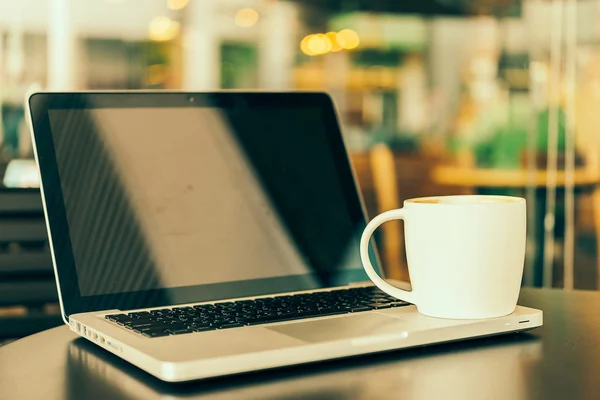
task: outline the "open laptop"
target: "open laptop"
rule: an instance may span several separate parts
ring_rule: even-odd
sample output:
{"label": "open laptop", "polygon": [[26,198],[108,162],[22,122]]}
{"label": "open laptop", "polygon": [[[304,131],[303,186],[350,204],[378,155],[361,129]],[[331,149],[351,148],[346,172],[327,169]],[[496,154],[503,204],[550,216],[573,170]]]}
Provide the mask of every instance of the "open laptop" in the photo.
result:
{"label": "open laptop", "polygon": [[421,316],[414,306],[390,297],[371,286],[360,264],[358,244],[366,220],[331,99],[324,93],[282,93],[81,92],[33,94],[28,101],[35,153],[41,176],[41,189],[63,317],[71,330],[164,381],[185,381],[531,329],[542,325],[542,312],[520,306],[510,316],[485,320],[445,320]]}

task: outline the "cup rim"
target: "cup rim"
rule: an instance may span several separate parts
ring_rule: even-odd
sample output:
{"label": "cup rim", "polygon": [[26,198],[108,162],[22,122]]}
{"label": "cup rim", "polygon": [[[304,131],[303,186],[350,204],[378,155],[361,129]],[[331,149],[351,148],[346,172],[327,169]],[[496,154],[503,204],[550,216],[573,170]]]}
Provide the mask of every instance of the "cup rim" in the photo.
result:
{"label": "cup rim", "polygon": [[[445,195],[441,196],[431,196],[411,198],[404,201],[405,204],[408,204],[422,206],[448,206],[452,207],[465,206],[474,207],[472,206],[484,207],[521,204],[526,202],[525,198],[513,196],[497,195]],[[446,203],[438,202],[426,202],[444,198],[448,199],[452,198],[456,199],[467,198],[478,198],[503,200],[504,201],[479,203],[460,203],[450,202]]]}

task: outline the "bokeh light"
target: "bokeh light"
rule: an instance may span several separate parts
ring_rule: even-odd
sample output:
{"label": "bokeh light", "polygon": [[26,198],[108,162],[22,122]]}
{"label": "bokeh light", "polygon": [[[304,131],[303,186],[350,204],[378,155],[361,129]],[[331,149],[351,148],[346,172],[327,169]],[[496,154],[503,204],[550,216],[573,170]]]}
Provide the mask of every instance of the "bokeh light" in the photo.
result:
{"label": "bokeh light", "polygon": [[165,16],[157,16],[150,21],[149,28],[149,38],[154,41],[168,41],[174,39],[178,35],[180,30],[180,26],[179,22],[173,20]]}
{"label": "bokeh light", "polygon": [[190,0],[167,0],[167,7],[171,10],[180,10],[184,8],[188,5]]}
{"label": "bokeh light", "polygon": [[357,48],[360,42],[359,35],[354,31],[349,29],[345,29],[339,32],[329,32],[325,34],[320,33],[308,35],[301,40],[300,47],[303,53],[310,56],[322,55],[331,52],[338,52],[344,49],[349,50]]}
{"label": "bokeh light", "polygon": [[251,8],[245,8],[240,10],[236,13],[234,21],[237,26],[244,27],[251,27],[255,25],[258,21],[260,16],[258,12]]}
{"label": "bokeh light", "polygon": [[308,36],[304,37],[300,44],[301,51],[305,54],[311,56],[317,55],[313,53],[312,52],[310,48],[309,49],[308,43],[312,36],[313,35],[306,35]]}
{"label": "bokeh light", "polygon": [[329,32],[325,34],[330,41],[332,45],[331,52],[337,52],[341,50],[342,50],[342,48],[339,44],[337,40],[337,33],[335,32]]}
{"label": "bokeh light", "polygon": [[330,51],[332,47],[332,43],[326,35],[322,34],[315,34],[310,36],[307,45],[309,49],[312,54],[317,55],[324,54]]}
{"label": "bokeh light", "polygon": [[337,33],[336,38],[338,44],[344,49],[350,50],[358,47],[360,42],[359,35],[353,30],[349,29],[345,29]]}

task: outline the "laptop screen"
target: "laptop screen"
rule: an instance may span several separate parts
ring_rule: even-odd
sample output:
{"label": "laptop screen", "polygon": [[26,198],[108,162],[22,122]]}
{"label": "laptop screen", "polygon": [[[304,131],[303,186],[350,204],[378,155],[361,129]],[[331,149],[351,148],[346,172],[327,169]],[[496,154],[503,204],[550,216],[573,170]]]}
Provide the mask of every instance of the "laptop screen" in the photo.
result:
{"label": "laptop screen", "polygon": [[[358,246],[365,219],[348,208],[348,194],[340,184],[340,173],[326,129],[322,107],[306,105],[296,106],[270,104],[256,107],[114,107],[50,109],[48,114],[80,296],[91,296],[169,288],[195,288],[195,301],[274,292],[283,290],[328,287],[366,279],[361,267]],[[189,296],[176,297],[177,291],[171,291],[170,301],[190,301]],[[352,202],[357,203],[357,194],[352,194]]]}

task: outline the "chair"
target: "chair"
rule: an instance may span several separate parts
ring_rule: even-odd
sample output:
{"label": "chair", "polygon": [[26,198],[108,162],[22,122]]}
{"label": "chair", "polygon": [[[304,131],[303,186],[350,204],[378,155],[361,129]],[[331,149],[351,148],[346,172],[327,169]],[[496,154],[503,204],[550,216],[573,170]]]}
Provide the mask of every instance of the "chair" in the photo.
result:
{"label": "chair", "polygon": [[62,323],[57,304],[58,298],[49,249],[46,228],[38,189],[12,189],[0,188],[0,340],[22,337],[58,325]]}
{"label": "chair", "polygon": [[[386,144],[377,144],[371,150],[369,154],[369,161],[371,169],[373,184],[376,196],[377,209],[379,213],[401,207],[398,188],[398,180],[396,169],[395,157],[391,149]],[[400,221],[391,221],[386,223],[380,228],[382,249],[381,253],[384,270],[387,278],[404,281],[409,281],[409,276],[405,261],[404,233]]]}

